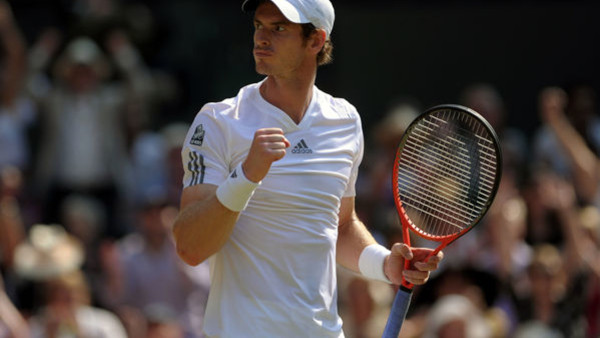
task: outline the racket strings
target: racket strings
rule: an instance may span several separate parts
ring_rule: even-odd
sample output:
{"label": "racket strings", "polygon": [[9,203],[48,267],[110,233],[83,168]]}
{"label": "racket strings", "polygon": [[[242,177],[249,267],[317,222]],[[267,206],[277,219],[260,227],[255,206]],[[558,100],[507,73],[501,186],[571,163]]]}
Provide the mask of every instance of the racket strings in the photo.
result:
{"label": "racket strings", "polygon": [[484,211],[493,192],[496,176],[496,147],[487,129],[476,119],[462,113],[441,111],[440,116],[430,115],[415,126],[405,143],[397,165],[398,183],[400,198],[410,219],[417,220],[419,224],[413,224],[416,230],[435,236],[447,236],[462,231],[473,224]]}
{"label": "racket strings", "polygon": [[[402,158],[407,162],[405,167],[421,167],[420,172],[416,173],[412,173],[405,169],[400,169],[399,178],[403,184],[406,184],[407,192],[417,199],[422,197],[418,195],[427,195],[428,199],[432,199],[436,203],[448,204],[447,211],[452,210],[460,216],[465,210],[464,206],[456,207],[454,201],[458,198],[462,200],[468,200],[468,193],[462,189],[457,189],[456,183],[469,184],[463,175],[459,180],[453,173],[444,172],[442,173],[424,169],[426,165],[434,164],[435,158],[424,158],[423,156],[431,156],[427,154],[421,154],[423,157],[418,158],[407,152],[406,157]],[[472,216],[476,217],[477,212],[473,210]],[[445,179],[454,177],[456,179]],[[472,218],[469,217],[465,222]],[[435,190],[431,188],[435,186]],[[485,200],[480,201],[485,203]]]}
{"label": "racket strings", "polygon": [[[403,204],[407,205],[430,218],[445,222],[452,221],[448,225],[457,227],[456,232],[463,229],[462,224],[467,224],[473,219],[477,217],[478,213],[471,208],[466,208],[456,202],[457,197],[452,194],[461,194],[460,199],[467,200],[466,193],[461,192],[451,185],[455,184],[449,180],[444,180],[438,175],[419,173],[414,174],[408,173],[404,170],[400,170],[398,177],[398,184],[401,185],[401,192]],[[431,224],[433,220],[429,219],[419,224]],[[410,160],[408,164],[414,163],[414,166],[422,165]],[[434,233],[445,233],[446,231],[439,230]],[[434,190],[431,186],[437,185]]]}
{"label": "racket strings", "polygon": [[[471,142],[461,142],[457,140],[453,140],[456,142],[449,142],[446,140],[441,139],[434,149],[428,150],[424,144],[431,141],[430,133],[423,133],[423,135],[419,135],[419,131],[417,129],[414,136],[420,138],[423,142],[419,143],[417,141],[405,144],[405,148],[412,150],[416,153],[424,156],[423,160],[428,160],[433,163],[437,163],[441,157],[453,164],[452,166],[448,165],[446,169],[456,177],[464,179],[462,183],[468,183],[469,178],[472,173],[469,151],[464,148],[465,145]],[[484,170],[483,175],[487,175],[493,182],[494,171],[492,170],[496,167],[489,166]],[[455,148],[460,144],[459,153],[451,153],[451,148]],[[488,186],[490,193],[493,187],[493,184]],[[447,138],[452,141],[452,136]],[[417,163],[422,159],[417,159]],[[447,147],[442,148],[443,144]],[[474,169],[480,169],[479,167]]]}
{"label": "racket strings", "polygon": [[[448,136],[448,140],[452,140],[457,142],[451,145],[461,145],[470,147],[471,152],[466,152],[467,155],[472,152],[474,147],[478,145],[480,155],[483,156],[483,160],[477,163],[478,164],[486,169],[483,173],[488,175],[488,176],[493,183],[495,177],[497,162],[495,154],[496,153],[496,149],[488,131],[479,121],[474,120],[478,122],[472,127],[476,129],[465,128],[459,125],[454,125],[457,131],[456,134]],[[430,131],[441,126],[425,119],[423,122],[427,125]],[[439,123],[447,124],[447,122],[434,116],[431,116],[432,119]],[[439,139],[439,141],[445,144],[451,144],[443,139]],[[425,139],[430,136],[424,135]],[[474,137],[478,138],[475,140],[472,138]],[[463,135],[470,135],[468,137]]]}
{"label": "racket strings", "polygon": [[[465,147],[468,144],[473,142],[455,142],[448,145],[446,141],[442,140],[440,142],[436,142],[433,148],[424,147],[422,142],[409,142],[405,145],[406,157],[404,159],[410,162],[413,166],[425,163],[433,167],[437,166],[441,156],[443,159],[449,161],[443,169],[445,170],[444,174],[454,178],[457,182],[468,187],[471,183],[471,176],[474,170],[469,166],[473,163],[469,161],[469,154]],[[468,196],[465,191],[455,189],[454,185],[442,184],[438,186],[440,194],[453,196],[458,192],[463,200],[469,200]],[[493,181],[483,181],[479,188],[485,193],[490,194],[493,188]],[[429,175],[424,172],[425,177],[431,178],[427,185],[432,186],[436,183],[439,183],[439,175]],[[414,135],[421,140],[430,138],[430,135],[424,135],[420,138],[419,131],[415,131]],[[456,147],[458,143],[458,154],[446,155],[451,152],[450,147]],[[494,172],[488,173],[489,178],[493,178]],[[482,197],[480,202],[484,203],[488,200]]]}

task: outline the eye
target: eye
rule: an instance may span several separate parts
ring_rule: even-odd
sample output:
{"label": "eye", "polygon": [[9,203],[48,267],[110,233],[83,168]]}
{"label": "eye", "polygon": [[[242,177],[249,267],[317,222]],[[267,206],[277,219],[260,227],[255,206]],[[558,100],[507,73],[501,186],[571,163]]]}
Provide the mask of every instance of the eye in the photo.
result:
{"label": "eye", "polygon": [[255,30],[257,30],[261,28],[262,28],[262,24],[255,22],[254,25],[253,24]]}
{"label": "eye", "polygon": [[285,31],[285,27],[281,25],[278,25],[275,27],[275,31],[280,32]]}

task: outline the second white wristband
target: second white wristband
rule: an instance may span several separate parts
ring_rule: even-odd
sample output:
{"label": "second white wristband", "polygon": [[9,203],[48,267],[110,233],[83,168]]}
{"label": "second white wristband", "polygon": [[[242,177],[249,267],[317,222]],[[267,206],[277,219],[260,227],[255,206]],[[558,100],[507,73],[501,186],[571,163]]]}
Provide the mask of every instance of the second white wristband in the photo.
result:
{"label": "second white wristband", "polygon": [[220,184],[216,191],[216,195],[218,199],[224,206],[233,211],[240,212],[245,209],[256,188],[260,185],[260,182],[256,183],[249,180],[245,177],[242,167],[242,163],[239,163],[224,182]]}
{"label": "second white wristband", "polygon": [[359,257],[359,269],[362,275],[368,278],[381,281],[388,283],[392,283],[385,274],[384,269],[384,264],[385,258],[392,252],[379,244],[371,244],[363,249]]}

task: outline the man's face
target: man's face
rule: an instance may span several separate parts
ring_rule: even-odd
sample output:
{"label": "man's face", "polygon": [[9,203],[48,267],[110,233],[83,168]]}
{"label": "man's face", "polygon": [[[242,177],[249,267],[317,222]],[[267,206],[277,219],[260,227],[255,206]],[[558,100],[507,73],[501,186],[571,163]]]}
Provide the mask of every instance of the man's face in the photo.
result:
{"label": "man's face", "polygon": [[256,65],[256,71],[260,74],[265,75],[284,76],[293,74],[301,68],[309,58],[306,57],[310,55],[305,39],[302,34],[302,28],[300,24],[293,23],[288,20],[272,2],[268,1],[260,4],[255,13],[254,22],[255,31],[254,34],[254,50],[253,52]]}

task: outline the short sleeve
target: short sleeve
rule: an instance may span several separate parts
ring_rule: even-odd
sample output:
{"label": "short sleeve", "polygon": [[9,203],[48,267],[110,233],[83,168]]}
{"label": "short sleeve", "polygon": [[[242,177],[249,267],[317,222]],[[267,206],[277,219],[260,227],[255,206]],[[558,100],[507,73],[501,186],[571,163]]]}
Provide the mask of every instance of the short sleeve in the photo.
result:
{"label": "short sleeve", "polygon": [[182,163],[184,171],[183,182],[183,188],[199,184],[213,184],[218,185],[226,178],[229,173],[229,163],[227,150],[226,135],[226,126],[210,108],[203,108],[197,115],[186,136],[182,149]]}
{"label": "short sleeve", "polygon": [[363,158],[364,152],[364,139],[360,117],[359,116],[355,109],[353,109],[357,117],[356,122],[356,133],[355,137],[356,141],[356,151],[355,155],[353,159],[351,171],[347,186],[345,191],[343,197],[354,197],[356,194],[356,184],[359,172],[359,168]]}

